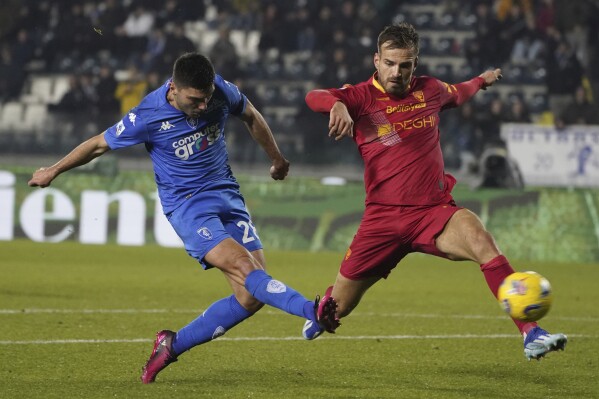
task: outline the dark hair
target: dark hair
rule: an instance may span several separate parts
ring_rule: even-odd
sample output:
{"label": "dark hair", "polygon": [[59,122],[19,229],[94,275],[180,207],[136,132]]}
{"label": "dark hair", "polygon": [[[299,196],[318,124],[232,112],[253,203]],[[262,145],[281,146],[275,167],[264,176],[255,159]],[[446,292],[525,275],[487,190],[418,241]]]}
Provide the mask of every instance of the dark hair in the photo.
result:
{"label": "dark hair", "polygon": [[406,22],[402,22],[398,24],[385,27],[378,37],[378,49],[379,53],[383,44],[387,42],[391,42],[388,48],[409,49],[413,49],[417,55],[419,51],[419,36],[414,27],[410,24]]}
{"label": "dark hair", "polygon": [[202,91],[209,91],[212,87],[215,77],[215,70],[210,60],[205,56],[199,53],[192,52],[181,55],[175,62],[173,69],[173,80],[176,86],[183,88],[193,88]]}

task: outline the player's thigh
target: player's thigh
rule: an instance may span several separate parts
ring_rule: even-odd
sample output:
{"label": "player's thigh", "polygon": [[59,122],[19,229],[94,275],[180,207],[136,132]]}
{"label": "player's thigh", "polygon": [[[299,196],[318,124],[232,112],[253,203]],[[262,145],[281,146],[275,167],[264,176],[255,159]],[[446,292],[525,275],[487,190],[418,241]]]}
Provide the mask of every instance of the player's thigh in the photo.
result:
{"label": "player's thigh", "polygon": [[344,317],[348,315],[356,308],[364,294],[370,287],[382,278],[382,276],[373,276],[360,280],[353,280],[346,277],[345,278],[340,272],[337,277],[331,294],[338,304],[337,313],[339,317]]}
{"label": "player's thigh", "polygon": [[441,233],[436,239],[435,243],[439,251],[445,253],[449,259],[456,260],[471,260],[483,264],[501,254],[492,235],[486,230],[481,221],[474,213],[467,209],[463,208],[456,212],[447,223]]}
{"label": "player's thigh", "polygon": [[171,214],[168,219],[172,226],[183,242],[185,249],[190,256],[194,258],[206,269],[215,266],[206,261],[205,255],[224,240],[231,237],[218,217],[217,210],[204,205],[206,202],[199,201],[185,203]]}
{"label": "player's thigh", "polygon": [[256,228],[252,221],[249,213],[246,208],[244,200],[240,193],[235,190],[227,190],[221,193],[223,200],[227,205],[226,211],[220,213],[220,217],[225,228],[229,235],[237,242],[252,253],[256,253],[262,265],[264,264],[264,258],[261,252],[256,252],[263,248],[261,241]]}

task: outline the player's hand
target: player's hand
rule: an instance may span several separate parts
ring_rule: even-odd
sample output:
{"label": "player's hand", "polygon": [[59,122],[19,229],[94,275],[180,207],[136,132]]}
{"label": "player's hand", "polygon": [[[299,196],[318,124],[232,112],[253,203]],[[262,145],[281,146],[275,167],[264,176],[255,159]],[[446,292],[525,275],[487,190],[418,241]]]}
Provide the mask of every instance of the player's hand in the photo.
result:
{"label": "player's hand", "polygon": [[494,70],[489,70],[484,72],[480,75],[479,76],[484,79],[484,84],[483,82],[482,90],[486,90],[486,88],[491,86],[497,81],[501,79],[502,79],[501,69],[499,68],[498,68]]}
{"label": "player's hand", "polygon": [[289,161],[282,157],[274,161],[270,169],[270,173],[271,177],[275,180],[281,180],[285,179],[289,171],[289,167],[290,165]]}
{"label": "player's hand", "polygon": [[337,101],[333,106],[330,112],[329,131],[329,137],[333,137],[337,140],[339,140],[346,136],[353,137],[353,128],[354,122],[349,114],[346,106],[341,101]]}
{"label": "player's hand", "polygon": [[28,185],[32,187],[36,187],[38,186],[43,188],[49,186],[56,176],[56,173],[53,168],[42,167],[35,171],[31,179],[29,180]]}

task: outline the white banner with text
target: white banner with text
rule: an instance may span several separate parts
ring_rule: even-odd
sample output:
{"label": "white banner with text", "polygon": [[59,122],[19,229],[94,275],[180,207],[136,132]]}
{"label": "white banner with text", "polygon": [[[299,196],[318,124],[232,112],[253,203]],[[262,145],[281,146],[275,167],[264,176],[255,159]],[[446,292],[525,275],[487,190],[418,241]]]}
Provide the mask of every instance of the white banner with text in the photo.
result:
{"label": "white banner with text", "polygon": [[502,124],[501,134],[506,143],[509,156],[517,163],[524,180],[525,186],[587,187],[599,187],[599,126],[572,126],[559,130],[554,127],[528,124]]}

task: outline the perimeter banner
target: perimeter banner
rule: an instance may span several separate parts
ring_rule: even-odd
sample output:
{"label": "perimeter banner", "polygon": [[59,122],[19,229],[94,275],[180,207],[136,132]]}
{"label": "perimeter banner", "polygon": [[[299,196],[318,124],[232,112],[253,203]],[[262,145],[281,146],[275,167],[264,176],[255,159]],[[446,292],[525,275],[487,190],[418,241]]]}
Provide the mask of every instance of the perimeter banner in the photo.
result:
{"label": "perimeter banner", "polygon": [[517,163],[524,180],[525,185],[530,186],[569,187],[599,187],[599,126],[572,126],[559,130],[554,127],[542,126],[527,124],[502,124],[501,137],[506,141],[509,156]]}

